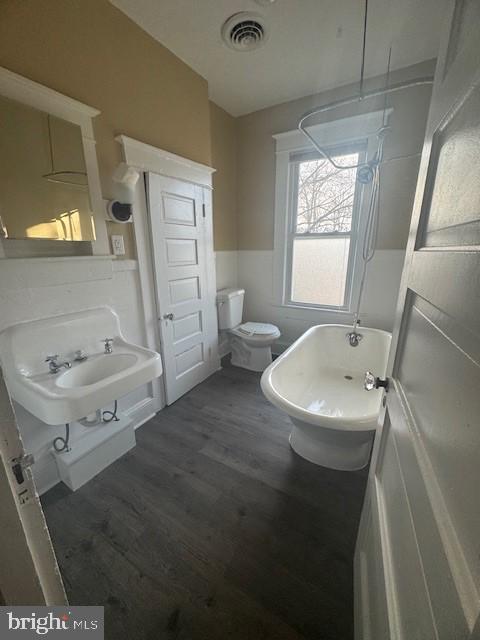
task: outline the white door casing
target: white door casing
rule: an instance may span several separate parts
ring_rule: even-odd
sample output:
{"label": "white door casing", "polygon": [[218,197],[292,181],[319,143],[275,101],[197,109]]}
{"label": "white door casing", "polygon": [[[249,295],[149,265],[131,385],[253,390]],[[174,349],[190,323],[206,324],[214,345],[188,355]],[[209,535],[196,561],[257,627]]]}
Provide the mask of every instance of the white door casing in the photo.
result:
{"label": "white door casing", "polygon": [[480,41],[478,34],[480,11],[479,0],[458,0],[453,3],[437,67],[408,244],[389,367],[391,383],[387,398],[385,420],[376,438],[355,557],[355,627],[357,640],[463,640],[480,637],[480,506],[478,496],[480,476]]}
{"label": "white door casing", "polygon": [[16,422],[11,403],[0,368],[0,541],[0,590],[7,605],[66,605],[67,600],[52,544],[30,467],[20,468],[21,461],[25,459],[25,452],[21,436]]}
{"label": "white door casing", "polygon": [[167,404],[171,404],[191,388],[202,381],[219,368],[213,242],[211,190],[203,186],[153,173],[147,173],[147,186],[153,257],[160,331],[164,363],[166,395]]}

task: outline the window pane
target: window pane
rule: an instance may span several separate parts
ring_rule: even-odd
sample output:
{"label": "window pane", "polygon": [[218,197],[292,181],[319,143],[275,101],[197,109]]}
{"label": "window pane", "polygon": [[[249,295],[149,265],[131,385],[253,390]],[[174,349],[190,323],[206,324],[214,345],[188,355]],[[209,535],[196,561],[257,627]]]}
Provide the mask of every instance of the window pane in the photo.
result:
{"label": "window pane", "polygon": [[[318,159],[300,162],[298,166],[298,191],[296,225],[295,233],[318,233],[349,232],[351,229],[352,213],[355,187],[356,169],[337,169],[326,160]],[[335,162],[343,166],[357,165],[359,157],[359,153],[350,153],[344,155],[334,156]]]}
{"label": "window pane", "polygon": [[292,263],[292,286],[291,299],[295,302],[322,305],[342,306],[344,302],[350,242],[350,237],[313,239],[294,239]]}

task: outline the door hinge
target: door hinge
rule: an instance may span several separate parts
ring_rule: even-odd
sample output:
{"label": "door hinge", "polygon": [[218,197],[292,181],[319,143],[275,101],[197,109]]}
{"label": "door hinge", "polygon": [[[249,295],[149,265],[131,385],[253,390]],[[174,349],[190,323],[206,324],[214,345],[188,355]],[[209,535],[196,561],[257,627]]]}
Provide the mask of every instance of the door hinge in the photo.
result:
{"label": "door hinge", "polygon": [[202,205],[202,215],[204,219],[206,216],[206,208],[204,202]]}
{"label": "door hinge", "polygon": [[31,467],[35,462],[33,454],[26,454],[20,457],[12,459],[12,470],[18,484],[23,484],[25,480],[24,474],[24,470]]}

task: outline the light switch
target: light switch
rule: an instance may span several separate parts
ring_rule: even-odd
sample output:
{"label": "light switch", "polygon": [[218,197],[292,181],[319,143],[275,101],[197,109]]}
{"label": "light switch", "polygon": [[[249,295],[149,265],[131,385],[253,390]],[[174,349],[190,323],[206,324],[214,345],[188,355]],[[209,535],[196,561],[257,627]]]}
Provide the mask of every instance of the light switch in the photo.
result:
{"label": "light switch", "polygon": [[124,239],[123,235],[113,235],[112,234],[111,239],[113,254],[118,256],[119,255],[125,255],[125,252]]}

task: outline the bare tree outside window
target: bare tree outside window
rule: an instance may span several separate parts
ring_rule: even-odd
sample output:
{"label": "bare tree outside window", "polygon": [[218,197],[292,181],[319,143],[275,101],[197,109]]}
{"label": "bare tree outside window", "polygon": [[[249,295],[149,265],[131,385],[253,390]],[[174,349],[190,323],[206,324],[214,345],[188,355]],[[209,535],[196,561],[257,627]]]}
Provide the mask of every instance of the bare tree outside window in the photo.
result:
{"label": "bare tree outside window", "polygon": [[[356,169],[338,169],[325,159],[299,162],[298,173],[298,192],[296,227],[296,233],[324,233],[349,232],[351,227],[356,175]],[[342,165],[350,166],[358,163],[358,153],[354,153],[335,157],[335,163]]]}
{"label": "bare tree outside window", "polygon": [[[293,216],[293,230],[291,240],[291,302],[311,305],[341,307],[345,305],[347,290],[347,277],[353,244],[351,240],[352,222],[355,201],[356,179],[356,169],[337,169],[329,161],[319,158],[297,162],[293,174],[296,180],[296,195]],[[359,160],[360,152],[334,154],[336,163],[347,166],[356,165]]]}

